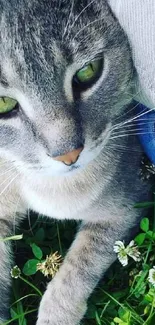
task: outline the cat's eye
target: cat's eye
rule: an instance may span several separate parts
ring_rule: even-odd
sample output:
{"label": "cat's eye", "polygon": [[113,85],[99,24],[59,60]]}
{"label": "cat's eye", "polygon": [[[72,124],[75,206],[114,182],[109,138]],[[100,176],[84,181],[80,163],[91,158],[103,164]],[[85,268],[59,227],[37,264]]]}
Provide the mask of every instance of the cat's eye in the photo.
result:
{"label": "cat's eye", "polygon": [[91,62],[87,65],[85,66],[76,73],[76,76],[79,82],[86,82],[91,80],[95,78],[93,77],[96,77],[96,73],[97,75],[100,69],[100,60],[96,60],[96,61]]}
{"label": "cat's eye", "polygon": [[103,67],[103,59],[98,59],[90,62],[79,70],[76,73],[73,78],[73,87],[75,87],[79,88],[80,91],[85,90],[93,85],[101,75]]}
{"label": "cat's eye", "polygon": [[0,114],[3,114],[8,113],[15,109],[18,103],[16,100],[8,97],[1,97],[0,100]]}

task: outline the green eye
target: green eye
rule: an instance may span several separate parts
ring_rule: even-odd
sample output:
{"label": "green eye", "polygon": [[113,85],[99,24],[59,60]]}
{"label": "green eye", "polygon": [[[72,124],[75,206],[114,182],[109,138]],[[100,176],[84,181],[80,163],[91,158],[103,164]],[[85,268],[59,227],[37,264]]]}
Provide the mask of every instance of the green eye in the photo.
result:
{"label": "green eye", "polygon": [[97,59],[99,60],[92,61],[88,64],[86,65],[76,73],[75,78],[76,83],[78,83],[80,88],[84,87],[85,89],[89,87],[101,76],[103,64],[103,60],[101,59]]}
{"label": "green eye", "polygon": [[0,114],[8,113],[9,112],[13,110],[17,104],[17,101],[11,98],[7,97],[1,97],[0,100]]}

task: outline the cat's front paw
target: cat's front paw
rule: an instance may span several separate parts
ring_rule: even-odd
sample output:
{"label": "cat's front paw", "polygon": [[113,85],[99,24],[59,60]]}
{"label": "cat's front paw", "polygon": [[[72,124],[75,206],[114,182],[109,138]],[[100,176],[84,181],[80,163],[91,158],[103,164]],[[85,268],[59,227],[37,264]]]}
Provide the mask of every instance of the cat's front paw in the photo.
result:
{"label": "cat's front paw", "polygon": [[65,292],[65,290],[63,290],[63,287],[58,289],[56,286],[50,283],[41,301],[39,311],[38,320],[36,325],[79,325],[81,320],[83,317],[86,311],[86,303],[77,303],[76,295],[76,291],[73,297],[70,296],[69,292]]}

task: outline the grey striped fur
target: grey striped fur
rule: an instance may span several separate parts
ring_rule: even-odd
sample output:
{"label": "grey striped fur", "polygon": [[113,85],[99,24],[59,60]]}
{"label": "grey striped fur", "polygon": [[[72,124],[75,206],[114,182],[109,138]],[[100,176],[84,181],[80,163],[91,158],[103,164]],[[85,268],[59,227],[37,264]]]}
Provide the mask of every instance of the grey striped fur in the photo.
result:
{"label": "grey striped fur", "polygon": [[[112,248],[116,240],[128,240],[140,219],[139,211],[133,208],[134,202],[148,199],[149,184],[141,181],[139,173],[142,150],[135,136],[120,136],[123,129],[127,134],[125,120],[134,118],[135,110],[129,110],[128,106],[132,99],[132,88],[134,73],[131,50],[126,36],[107,4],[106,0],[87,1],[83,0],[0,0],[0,96],[13,97],[19,102],[19,112],[10,118],[0,117],[0,238],[14,233],[28,208],[51,218],[82,220],[81,227],[58,273],[48,286],[40,305],[37,325],[78,325],[85,313],[88,298],[101,277],[116,258]],[[104,68],[101,76],[94,86],[82,93],[80,101],[73,97],[72,80],[74,74],[87,63],[99,56],[104,58]],[[11,263],[10,249],[4,242],[0,242],[0,324],[8,319]],[[74,169],[52,159],[55,155],[60,155],[77,148],[84,144],[84,149],[75,165]],[[117,133],[113,129],[117,125]]]}

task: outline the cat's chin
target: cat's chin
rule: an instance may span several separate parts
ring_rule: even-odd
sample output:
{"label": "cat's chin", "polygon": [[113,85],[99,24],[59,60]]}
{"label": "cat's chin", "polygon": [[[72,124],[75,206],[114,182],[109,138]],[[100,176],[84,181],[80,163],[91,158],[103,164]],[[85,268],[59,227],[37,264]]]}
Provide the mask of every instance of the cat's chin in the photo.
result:
{"label": "cat's chin", "polygon": [[65,166],[64,170],[62,170],[55,172],[51,169],[50,168],[48,169],[44,169],[41,171],[39,171],[39,174],[46,177],[69,177],[74,175],[80,172],[86,168],[87,166],[88,165],[83,166],[77,165],[73,165],[71,166]]}
{"label": "cat's chin", "polygon": [[30,168],[23,170],[22,168],[22,172],[23,176],[28,177],[28,179],[30,174],[32,178],[39,178],[43,179],[52,178],[56,179],[57,178],[69,177],[74,175],[85,169],[87,165],[83,166],[77,165],[68,166],[62,165],[61,168],[57,169],[53,169],[51,166],[47,166],[40,168]]}
{"label": "cat's chin", "polygon": [[74,165],[69,167],[68,171],[66,171],[65,175],[67,176],[71,176],[80,172],[84,170],[84,168],[85,170],[88,164],[84,165],[79,166],[81,165],[74,166]]}

